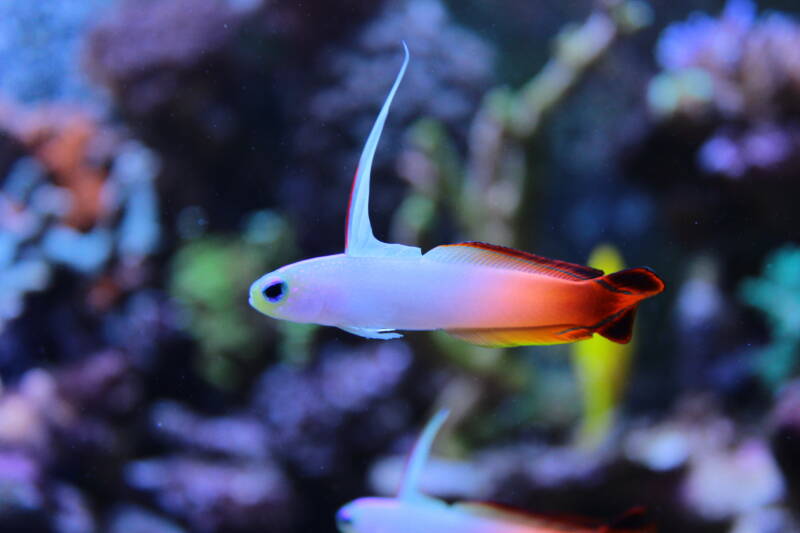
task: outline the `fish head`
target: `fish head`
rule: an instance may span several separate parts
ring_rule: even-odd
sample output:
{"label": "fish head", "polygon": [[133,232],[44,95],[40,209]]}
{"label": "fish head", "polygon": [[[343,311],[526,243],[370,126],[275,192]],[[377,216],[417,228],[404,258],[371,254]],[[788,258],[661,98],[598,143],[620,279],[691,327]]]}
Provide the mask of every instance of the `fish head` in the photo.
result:
{"label": "fish head", "polygon": [[337,527],[341,533],[407,533],[411,531],[443,531],[443,525],[451,521],[448,516],[449,512],[449,507],[445,502],[427,497],[411,500],[399,498],[389,498],[369,497],[355,500],[342,507],[338,512],[336,516]]}
{"label": "fish head", "polygon": [[337,528],[340,533],[356,533],[359,531],[357,518],[360,518],[359,500],[356,500],[340,508],[336,515],[336,520]]}
{"label": "fish head", "polygon": [[249,292],[249,304],[258,311],[273,318],[304,323],[320,323],[326,299],[330,289],[325,276],[320,276],[320,267],[314,264],[316,260],[307,260],[285,266],[264,275],[251,284]]}
{"label": "fish head", "polygon": [[361,498],[347,504],[338,511],[336,517],[337,527],[341,533],[367,533],[375,531],[390,533],[399,532],[399,526],[407,522],[401,519],[399,501],[393,498]]}

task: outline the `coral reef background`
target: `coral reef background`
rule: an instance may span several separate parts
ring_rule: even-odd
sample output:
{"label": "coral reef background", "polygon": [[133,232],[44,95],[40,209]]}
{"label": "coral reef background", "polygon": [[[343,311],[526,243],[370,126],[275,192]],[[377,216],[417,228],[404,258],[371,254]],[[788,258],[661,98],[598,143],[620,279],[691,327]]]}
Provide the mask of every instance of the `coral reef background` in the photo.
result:
{"label": "coral reef background", "polygon": [[[414,434],[438,406],[453,412],[422,478],[423,490],[443,498],[491,500],[536,512],[610,518],[635,505],[645,505],[662,532],[800,533],[800,128],[800,6],[790,0],[608,0],[483,2],[476,0],[289,1],[285,0],[95,0],[52,2],[0,1],[0,531],[42,533],[335,532],[334,511],[356,496],[394,493]],[[609,270],[650,265],[665,279],[669,290],[640,309],[634,344],[621,346],[595,339],[574,346],[480,349],[436,333],[413,333],[391,342],[366,341],[338,330],[272,321],[247,307],[247,287],[257,276],[292,260],[341,251],[349,184],[366,134],[399,66],[403,39],[413,55],[375,160],[372,212],[376,235],[424,247],[480,239]]]}

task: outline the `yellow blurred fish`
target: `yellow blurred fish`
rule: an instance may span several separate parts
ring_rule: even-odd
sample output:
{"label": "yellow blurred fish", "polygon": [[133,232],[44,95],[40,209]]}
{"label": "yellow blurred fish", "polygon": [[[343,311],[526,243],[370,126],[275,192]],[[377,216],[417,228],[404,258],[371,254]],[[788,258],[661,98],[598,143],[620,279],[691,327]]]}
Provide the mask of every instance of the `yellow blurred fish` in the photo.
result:
{"label": "yellow blurred fish", "polygon": [[[571,345],[573,365],[581,389],[583,405],[582,420],[577,433],[578,444],[590,448],[600,444],[612,427],[616,410],[627,379],[631,359],[634,349],[634,344],[619,344],[602,337],[597,336],[584,342]],[[624,263],[621,255],[614,246],[602,243],[594,249],[589,258],[588,264],[592,267],[607,271],[616,271],[624,268]]]}

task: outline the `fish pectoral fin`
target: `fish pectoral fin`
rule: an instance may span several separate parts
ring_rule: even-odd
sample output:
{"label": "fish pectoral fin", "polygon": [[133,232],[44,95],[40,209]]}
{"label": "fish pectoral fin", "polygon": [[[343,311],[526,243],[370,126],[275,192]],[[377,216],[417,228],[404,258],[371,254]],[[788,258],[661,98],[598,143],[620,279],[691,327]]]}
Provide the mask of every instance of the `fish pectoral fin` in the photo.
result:
{"label": "fish pectoral fin", "polygon": [[403,335],[390,329],[376,329],[353,327],[341,327],[339,328],[352,334],[366,338],[386,340],[394,339],[403,337]]}
{"label": "fish pectoral fin", "polygon": [[444,330],[450,335],[470,343],[487,347],[509,347],[531,345],[544,345],[569,343],[590,338],[593,333],[593,329],[582,326],[565,324],[567,325],[560,325],[526,328],[497,328],[475,329],[452,329]]}

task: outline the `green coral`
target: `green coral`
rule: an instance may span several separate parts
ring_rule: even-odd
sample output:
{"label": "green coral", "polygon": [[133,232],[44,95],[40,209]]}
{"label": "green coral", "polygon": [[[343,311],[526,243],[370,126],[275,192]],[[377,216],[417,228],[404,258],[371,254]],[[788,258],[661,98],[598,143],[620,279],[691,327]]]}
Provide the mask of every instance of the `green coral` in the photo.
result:
{"label": "green coral", "polygon": [[772,253],[766,260],[761,277],[747,279],[742,284],[740,293],[744,302],[758,309],[764,314],[771,333],[771,343],[763,348],[757,364],[759,373],[767,384],[774,386],[784,382],[796,369],[798,357],[800,353],[800,246],[788,245]]}
{"label": "green coral", "polygon": [[181,303],[186,313],[187,321],[186,327],[198,341],[200,356],[197,361],[198,371],[209,382],[221,388],[231,388],[238,385],[259,355],[263,353],[263,347],[272,331],[262,318],[248,306],[248,288],[250,283],[294,254],[293,238],[287,224],[280,217],[269,211],[261,211],[251,216],[245,236],[205,236],[189,241],[178,250],[172,262],[169,289],[172,296]]}

